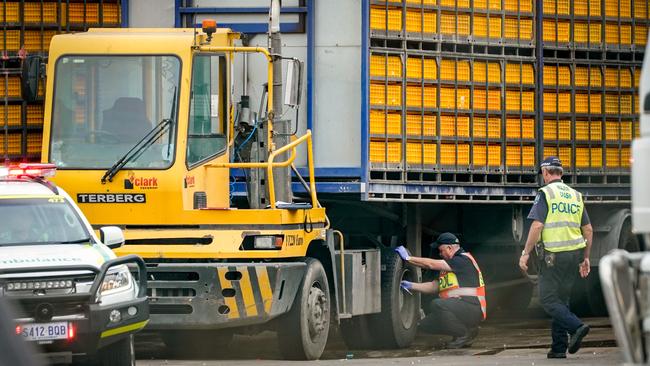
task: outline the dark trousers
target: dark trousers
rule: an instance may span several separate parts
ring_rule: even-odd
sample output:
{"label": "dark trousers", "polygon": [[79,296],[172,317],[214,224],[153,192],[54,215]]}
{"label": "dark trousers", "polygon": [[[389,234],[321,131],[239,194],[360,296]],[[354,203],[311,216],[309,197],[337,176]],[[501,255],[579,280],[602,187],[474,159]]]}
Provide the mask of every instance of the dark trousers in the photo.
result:
{"label": "dark trousers", "polygon": [[577,316],[570,311],[569,304],[570,294],[574,283],[579,271],[579,265],[583,259],[583,250],[574,250],[574,251],[554,253],[554,262],[553,266],[543,265],[539,280],[539,284],[540,300],[545,311],[552,319],[552,326],[551,330],[552,340],[552,352],[562,353],[566,352],[568,344],[568,335],[573,334],[583,323]]}
{"label": "dark trousers", "polygon": [[470,329],[477,327],[482,319],[482,314],[480,305],[468,302],[459,298],[449,298],[445,299],[437,298],[431,302],[431,312],[423,319],[419,322],[419,329],[430,334],[437,334],[450,335],[456,337],[466,336]]}

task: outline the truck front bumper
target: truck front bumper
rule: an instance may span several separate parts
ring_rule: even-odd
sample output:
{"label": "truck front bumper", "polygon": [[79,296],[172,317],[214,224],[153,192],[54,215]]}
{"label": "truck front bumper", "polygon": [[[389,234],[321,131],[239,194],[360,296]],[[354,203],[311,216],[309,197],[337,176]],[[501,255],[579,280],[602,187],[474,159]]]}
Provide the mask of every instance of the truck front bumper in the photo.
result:
{"label": "truck front bumper", "polygon": [[304,262],[286,262],[282,263],[183,263],[147,264],[151,319],[148,329],[216,329],[266,323],[269,320],[289,311],[301,283],[306,267]]}

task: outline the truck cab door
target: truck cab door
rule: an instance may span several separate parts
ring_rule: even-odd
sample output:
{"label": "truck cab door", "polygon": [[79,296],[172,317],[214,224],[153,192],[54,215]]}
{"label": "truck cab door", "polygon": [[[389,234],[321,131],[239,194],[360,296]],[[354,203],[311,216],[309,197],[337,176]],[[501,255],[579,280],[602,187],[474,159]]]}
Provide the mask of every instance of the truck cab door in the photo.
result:
{"label": "truck cab door", "polygon": [[187,171],[183,186],[184,209],[198,209],[211,208],[224,209],[229,208],[229,169],[210,167],[212,163],[225,163],[229,162],[228,143],[228,107],[229,103],[227,65],[228,59],[223,54],[195,54],[192,63],[192,75],[189,105],[189,114],[187,136],[186,163]]}

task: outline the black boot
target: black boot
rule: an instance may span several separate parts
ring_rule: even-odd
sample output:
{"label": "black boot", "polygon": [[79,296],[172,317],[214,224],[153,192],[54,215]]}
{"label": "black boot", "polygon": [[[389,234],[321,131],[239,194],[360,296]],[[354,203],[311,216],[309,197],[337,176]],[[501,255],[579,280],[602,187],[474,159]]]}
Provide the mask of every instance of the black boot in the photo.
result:
{"label": "black boot", "polygon": [[570,336],[569,343],[568,352],[572,354],[576,353],[580,348],[582,339],[589,333],[590,329],[589,325],[584,324],[578,328],[574,334]]}
{"label": "black boot", "polygon": [[455,337],[451,342],[447,344],[447,349],[458,349],[468,347],[472,344],[474,339],[478,336],[478,327],[468,329],[468,332],[463,336],[459,337]]}

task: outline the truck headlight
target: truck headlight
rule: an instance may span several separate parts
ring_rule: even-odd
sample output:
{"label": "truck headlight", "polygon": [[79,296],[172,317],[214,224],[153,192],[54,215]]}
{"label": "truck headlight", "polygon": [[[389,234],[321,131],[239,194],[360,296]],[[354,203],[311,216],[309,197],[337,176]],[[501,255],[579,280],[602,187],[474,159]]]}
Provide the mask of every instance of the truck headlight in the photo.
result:
{"label": "truck headlight", "polygon": [[122,289],[127,287],[130,285],[131,279],[130,272],[126,269],[116,271],[107,273],[105,277],[101,286],[100,292],[102,294],[111,292],[114,290]]}
{"label": "truck headlight", "polygon": [[283,237],[281,236],[269,235],[271,236],[254,236],[254,249],[280,249],[283,244]]}

